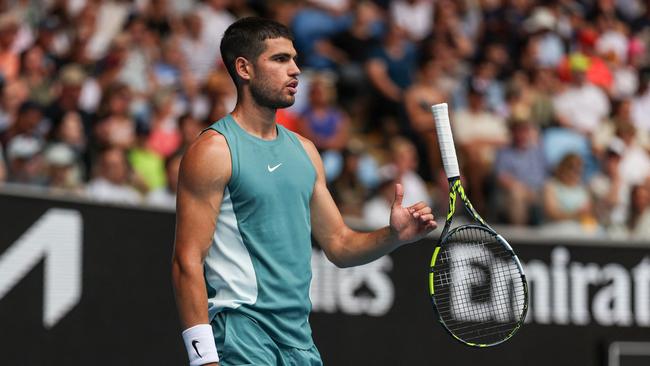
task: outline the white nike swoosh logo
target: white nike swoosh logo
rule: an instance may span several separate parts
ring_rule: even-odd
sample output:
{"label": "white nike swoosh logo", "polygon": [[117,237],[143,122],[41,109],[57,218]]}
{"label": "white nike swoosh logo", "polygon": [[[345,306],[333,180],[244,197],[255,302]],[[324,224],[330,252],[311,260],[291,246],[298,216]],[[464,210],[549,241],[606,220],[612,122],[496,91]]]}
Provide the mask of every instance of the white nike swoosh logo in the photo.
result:
{"label": "white nike swoosh logo", "polygon": [[278,167],[282,165],[282,163],[280,163],[273,167],[270,167],[270,165],[267,165],[267,168],[269,172],[271,172],[275,171]]}

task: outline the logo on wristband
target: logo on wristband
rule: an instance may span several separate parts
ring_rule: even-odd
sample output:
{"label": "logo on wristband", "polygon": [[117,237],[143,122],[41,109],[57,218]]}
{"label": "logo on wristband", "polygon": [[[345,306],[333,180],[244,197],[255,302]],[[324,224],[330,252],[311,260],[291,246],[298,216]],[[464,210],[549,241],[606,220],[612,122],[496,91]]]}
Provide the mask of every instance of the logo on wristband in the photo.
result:
{"label": "logo on wristband", "polygon": [[193,340],[192,343],[191,343],[197,355],[201,358],[202,358],[201,354],[199,352],[197,346],[196,348],[196,344],[201,343],[197,340]]}

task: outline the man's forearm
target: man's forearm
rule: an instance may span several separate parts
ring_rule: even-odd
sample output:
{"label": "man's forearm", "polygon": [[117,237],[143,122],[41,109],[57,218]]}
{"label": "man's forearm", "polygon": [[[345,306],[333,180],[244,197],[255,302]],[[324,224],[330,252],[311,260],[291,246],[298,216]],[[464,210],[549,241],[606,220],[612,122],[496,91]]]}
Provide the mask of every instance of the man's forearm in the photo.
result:
{"label": "man's forearm", "polygon": [[175,291],[175,295],[179,316],[184,330],[195,325],[208,323],[207,300],[207,294],[203,276],[203,271],[202,266],[193,266],[183,265],[179,260],[174,260],[172,271],[173,282]]}
{"label": "man's forearm", "polygon": [[388,226],[371,232],[357,232],[350,229],[346,233],[341,239],[337,252],[333,261],[338,267],[350,267],[365,264],[375,260],[399,247],[402,243],[398,241],[396,236]]}

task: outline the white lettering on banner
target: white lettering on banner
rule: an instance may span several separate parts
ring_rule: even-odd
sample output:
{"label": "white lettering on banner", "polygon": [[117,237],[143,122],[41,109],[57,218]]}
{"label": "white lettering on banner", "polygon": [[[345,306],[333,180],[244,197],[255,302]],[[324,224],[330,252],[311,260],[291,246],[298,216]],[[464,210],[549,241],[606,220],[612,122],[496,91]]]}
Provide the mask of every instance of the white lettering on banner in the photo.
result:
{"label": "white lettering on banner", "polygon": [[37,265],[44,259],[44,290],[43,323],[45,327],[49,329],[58,323],[80,300],[82,291],[82,218],[78,211],[61,209],[50,209],[42,216],[14,243],[0,255],[0,300]]}
{"label": "white lettering on banner", "polygon": [[[317,312],[332,313],[339,312],[350,315],[358,315],[362,314],[374,316],[383,316],[392,308],[394,301],[394,286],[388,273],[392,268],[392,259],[386,255],[370,263],[361,266],[348,268],[339,268],[330,262],[322,251],[313,249],[312,258],[312,267],[313,275],[310,293],[313,311]],[[358,293],[364,286],[371,294],[362,291]]]}
{"label": "white lettering on banner", "polygon": [[650,326],[650,259],[645,256],[638,265],[629,270],[617,263],[610,263],[602,265],[594,263],[583,263],[570,261],[570,253],[565,247],[557,247],[552,250],[550,266],[538,260],[532,260],[524,265],[530,292],[530,306],[526,321],[541,324],[560,324],[587,325],[593,323],[605,326]]}
{"label": "white lettering on banner", "polygon": [[[510,295],[516,280],[519,276],[518,271],[513,271],[509,268],[509,263],[494,257],[487,248],[473,245],[456,245],[449,250],[450,266],[451,270],[450,293],[451,302],[450,309],[453,317],[459,320],[479,322],[490,321],[505,322],[512,321],[512,314],[522,313],[523,301],[519,304]],[[488,283],[491,287],[490,291],[491,295],[490,301],[480,302],[472,301],[472,287],[477,286],[483,286]],[[512,309],[508,313],[497,309]],[[487,278],[499,275],[499,278]],[[463,306],[455,306],[456,302]],[[472,282],[466,279],[475,280]]]}

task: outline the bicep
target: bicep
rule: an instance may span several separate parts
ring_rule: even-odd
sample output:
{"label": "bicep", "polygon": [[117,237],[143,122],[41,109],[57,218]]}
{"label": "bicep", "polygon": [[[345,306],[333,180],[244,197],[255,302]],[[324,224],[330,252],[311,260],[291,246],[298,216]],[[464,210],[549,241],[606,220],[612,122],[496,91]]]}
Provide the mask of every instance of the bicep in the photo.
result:
{"label": "bicep", "polygon": [[338,246],[341,244],[346,233],[349,230],[345,224],[339,210],[334,201],[326,185],[326,181],[322,162],[317,150],[311,142],[303,139],[302,143],[316,170],[317,176],[310,202],[310,209],[312,234],[321,247],[329,257],[336,251]]}
{"label": "bicep", "polygon": [[[180,257],[186,257],[194,261],[204,258],[210,246],[215,229],[224,190],[230,176],[230,157],[226,147],[218,146],[199,146],[213,144],[215,141],[207,141],[209,137],[200,142],[196,148],[191,148],[183,159],[180,167],[177,200],[175,256]],[[219,146],[222,141],[216,141]]]}

